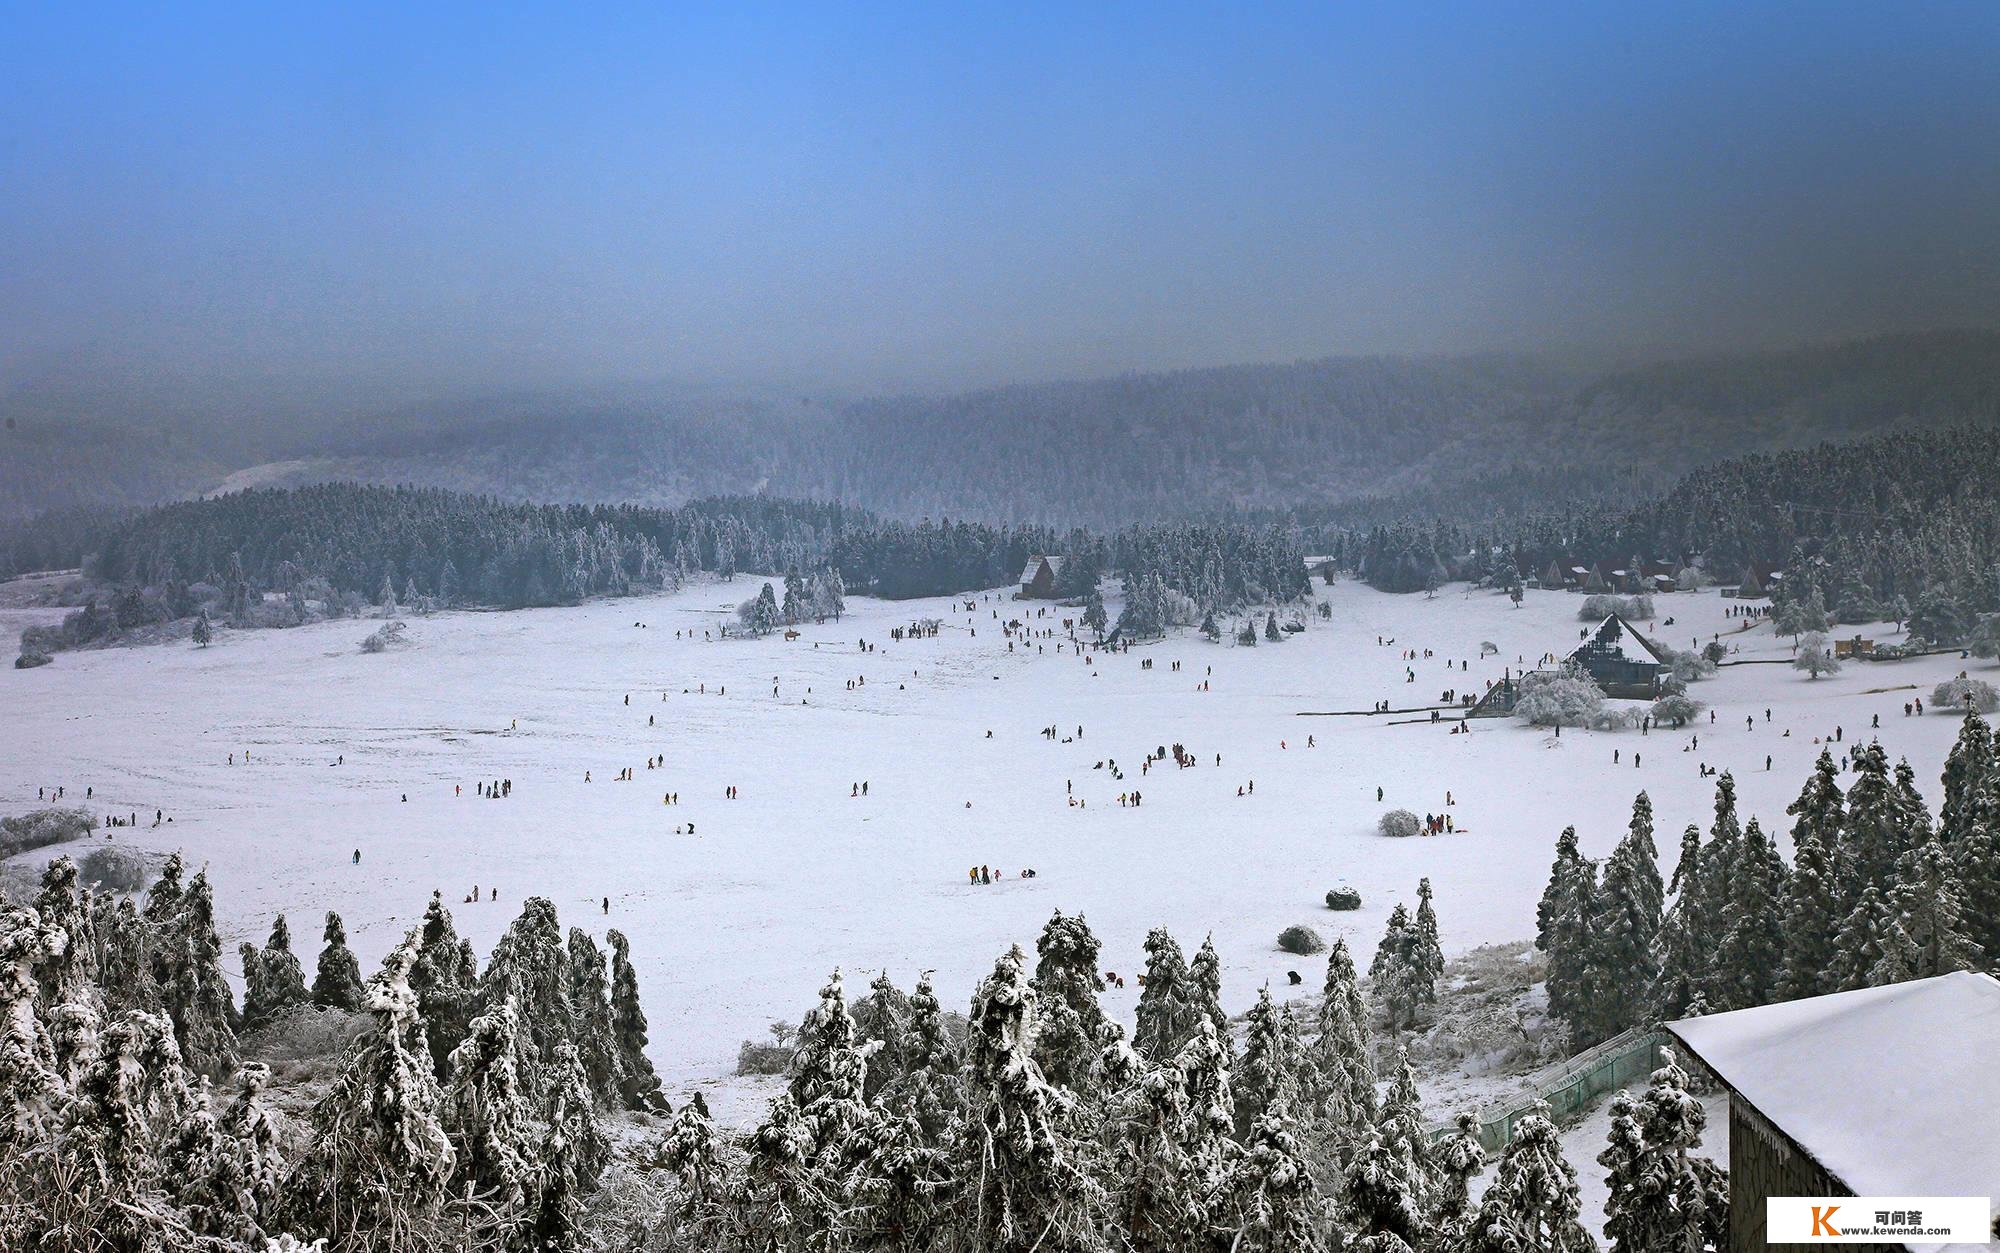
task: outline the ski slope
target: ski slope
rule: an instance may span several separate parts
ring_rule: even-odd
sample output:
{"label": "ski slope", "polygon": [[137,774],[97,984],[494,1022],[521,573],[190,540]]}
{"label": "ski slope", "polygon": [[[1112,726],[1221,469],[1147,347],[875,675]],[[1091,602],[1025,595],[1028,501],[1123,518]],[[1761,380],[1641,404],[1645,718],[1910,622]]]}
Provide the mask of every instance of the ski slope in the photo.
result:
{"label": "ski slope", "polygon": [[[933,968],[945,1003],[959,1006],[1009,943],[1030,947],[1052,909],[1083,913],[1105,944],[1104,965],[1129,977],[1107,1000],[1129,1022],[1147,928],[1167,925],[1190,951],[1212,932],[1225,964],[1225,1004],[1239,1012],[1267,980],[1281,997],[1313,991],[1324,965],[1275,950],[1278,930],[1300,920],[1348,940],[1364,967],[1391,907],[1431,877],[1448,950],[1529,935],[1558,830],[1575,823],[1586,855],[1603,856],[1623,831],[1635,791],[1650,791],[1668,861],[1684,824],[1709,820],[1714,783],[1696,776],[1700,761],[1735,771],[1744,811],[1779,829],[1824,735],[1867,738],[1873,713],[1892,756],[1908,755],[1931,801],[1956,719],[1903,717],[1902,703],[1969,664],[1954,656],[1848,667],[1816,681],[1784,665],[1731,666],[1693,689],[1718,715],[1684,732],[1551,733],[1495,719],[1459,736],[1421,716],[1300,717],[1305,712],[1427,705],[1578,642],[1577,596],[1533,591],[1519,610],[1492,592],[1393,597],[1350,582],[1321,592],[1333,616],[1279,645],[1215,645],[1190,635],[1085,662],[1061,636],[1059,610],[992,597],[893,603],[855,598],[844,621],[803,628],[801,639],[705,640],[759,584],[745,577],[665,595],[542,611],[451,613],[409,621],[410,648],[370,656],[357,647],[376,624],[351,620],[282,631],[224,633],[218,643],[63,654],[52,667],[0,673],[0,812],[35,808],[37,787],[62,785],[104,813],[142,813],[142,825],[109,835],[209,865],[228,954],[284,911],[309,970],[325,909],[339,910],[364,968],[379,960],[438,889],[482,955],[531,893],[553,898],[566,924],[631,936],[660,1071],[678,1092],[725,1077],[740,1041],[807,1010],[830,968],[843,967],[853,996],[881,968],[905,987]],[[1745,659],[1790,656],[1766,625],[1740,636],[1715,593],[1662,596],[1655,637],[1681,648],[1721,631]],[[1442,813],[1449,790],[1457,834],[1391,841],[1374,833],[1384,808]],[[1058,628],[1058,638],[1009,653],[996,613]],[[1139,772],[1149,750],[1182,742],[1201,765]],[[929,615],[947,623],[939,638],[891,642],[889,629]],[[49,611],[0,610],[0,644],[11,657],[14,634]],[[1327,912],[1322,894],[1343,881],[1364,894],[1358,913]],[[477,799],[476,781],[511,778],[510,799]],[[993,885],[968,886],[967,867],[983,863],[1005,873]],[[1121,809],[1116,796],[1137,787],[1144,806]],[[500,899],[462,904],[475,883]]]}

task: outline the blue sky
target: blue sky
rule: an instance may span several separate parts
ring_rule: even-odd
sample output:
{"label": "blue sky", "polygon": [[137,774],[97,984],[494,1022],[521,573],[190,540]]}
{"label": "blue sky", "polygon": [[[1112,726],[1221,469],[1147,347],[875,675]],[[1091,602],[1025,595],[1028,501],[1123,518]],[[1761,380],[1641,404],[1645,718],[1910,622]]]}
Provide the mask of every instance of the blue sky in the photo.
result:
{"label": "blue sky", "polygon": [[490,386],[672,377],[843,389],[920,388],[1354,352],[1549,348],[1630,353],[1761,346],[1886,330],[2000,323],[2000,4],[758,6],[17,6],[0,1],[0,388],[50,376],[366,380],[387,386]]}

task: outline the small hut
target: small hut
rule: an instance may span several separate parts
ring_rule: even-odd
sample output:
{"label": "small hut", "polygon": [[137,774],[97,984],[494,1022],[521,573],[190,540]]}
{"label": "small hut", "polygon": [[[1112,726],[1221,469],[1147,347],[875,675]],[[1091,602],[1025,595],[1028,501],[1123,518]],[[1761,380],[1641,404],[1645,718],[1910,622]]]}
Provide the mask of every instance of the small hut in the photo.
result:
{"label": "small hut", "polygon": [[1063,557],[1054,555],[1034,555],[1029,558],[1021,574],[1019,596],[1023,599],[1039,599],[1052,600],[1057,598],[1057,582],[1063,562]]}

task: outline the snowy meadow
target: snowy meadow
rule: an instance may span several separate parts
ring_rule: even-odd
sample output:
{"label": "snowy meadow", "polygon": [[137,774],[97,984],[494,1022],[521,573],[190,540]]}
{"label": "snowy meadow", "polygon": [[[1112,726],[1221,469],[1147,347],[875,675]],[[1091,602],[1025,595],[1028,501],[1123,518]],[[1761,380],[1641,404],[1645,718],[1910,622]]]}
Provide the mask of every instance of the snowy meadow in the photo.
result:
{"label": "snowy meadow", "polygon": [[[1554,733],[1502,719],[1431,723],[1427,708],[1577,645],[1579,596],[1531,590],[1520,609],[1491,591],[1389,596],[1353,582],[1314,591],[1331,613],[1280,644],[1213,644],[1189,632],[1124,652],[1078,652],[1061,622],[1079,612],[993,593],[902,603],[853,598],[844,619],[759,639],[717,638],[755,578],[549,611],[447,613],[409,620],[406,645],[364,654],[367,622],[221,634],[216,643],[73,652],[41,670],[0,672],[0,813],[36,809],[38,788],[139,823],[93,835],[209,866],[226,954],[286,912],[302,932],[328,908],[342,913],[364,970],[379,962],[439,890],[474,947],[486,951],[531,894],[551,897],[568,924],[629,934],[652,1023],[651,1052],[674,1100],[698,1088],[745,1121],[762,1106],[728,1099],[738,1044],[802,1013],[836,965],[857,985],[884,968],[904,987],[930,969],[946,1006],[962,1006],[1008,944],[1030,945],[1053,909],[1085,915],[1126,986],[1106,991],[1106,1008],[1130,1023],[1146,930],[1164,924],[1191,949],[1210,933],[1223,959],[1223,1005],[1240,1013],[1266,983],[1279,1000],[1317,992],[1324,961],[1279,952],[1278,931],[1299,922],[1346,940],[1364,968],[1391,908],[1431,877],[1447,953],[1530,936],[1557,831],[1574,823],[1585,856],[1604,856],[1623,832],[1634,792],[1651,793],[1668,873],[1678,830],[1709,819],[1714,787],[1701,765],[1734,772],[1743,812],[1778,830],[1825,737],[1880,738],[1891,758],[1908,757],[1930,802],[1957,718],[1904,716],[1904,704],[1969,665],[1954,653],[1806,677],[1768,623],[1746,631],[1714,592],[1661,596],[1651,634],[1678,648],[1721,636],[1734,663],[1691,689],[1714,710],[1683,730]],[[1453,833],[1391,840],[1376,832],[1387,808],[1452,815]],[[0,631],[11,637],[51,611],[0,609]],[[1359,890],[1362,909],[1333,914],[1322,897],[1338,884]],[[936,637],[892,640],[891,630],[928,617],[943,621]],[[1197,764],[1140,766],[1149,753],[1178,743]],[[1019,616],[1036,637],[1010,646],[1001,624]],[[511,780],[506,798],[481,798],[479,783]],[[968,883],[968,867],[1000,871],[992,884]],[[31,871],[54,854],[45,850],[15,859]],[[1900,639],[1883,623],[1858,633]]]}

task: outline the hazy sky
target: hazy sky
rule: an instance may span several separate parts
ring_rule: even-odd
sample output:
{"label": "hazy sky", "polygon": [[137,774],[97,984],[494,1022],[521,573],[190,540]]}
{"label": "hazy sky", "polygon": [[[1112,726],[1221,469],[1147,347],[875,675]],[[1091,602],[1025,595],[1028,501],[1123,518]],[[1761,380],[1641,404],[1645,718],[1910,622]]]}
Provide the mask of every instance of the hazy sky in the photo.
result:
{"label": "hazy sky", "polygon": [[0,393],[53,377],[349,380],[388,387],[578,382],[667,376],[855,389],[929,387],[1351,352],[1569,346],[1653,351],[1782,343],[1890,329],[2000,324],[2000,3],[1731,3],[1718,4],[902,5],[384,5],[0,5]]}

